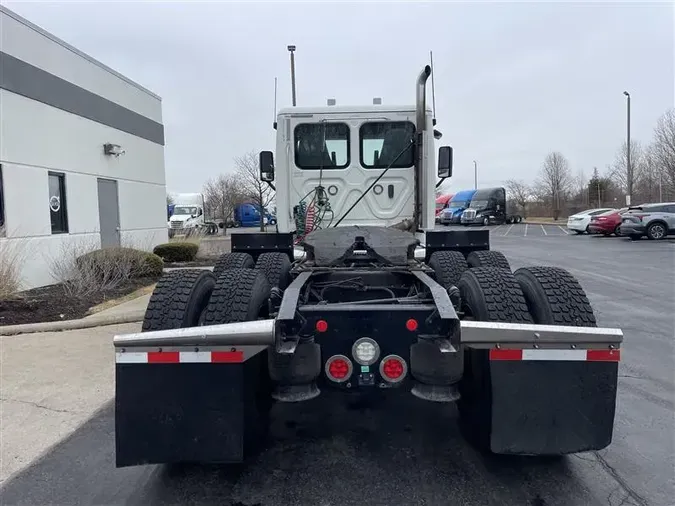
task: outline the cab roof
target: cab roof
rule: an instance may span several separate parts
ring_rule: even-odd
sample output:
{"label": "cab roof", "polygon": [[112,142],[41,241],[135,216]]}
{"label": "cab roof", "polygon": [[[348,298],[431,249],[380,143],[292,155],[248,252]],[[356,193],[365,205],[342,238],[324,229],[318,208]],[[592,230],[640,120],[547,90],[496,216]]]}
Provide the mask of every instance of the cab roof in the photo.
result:
{"label": "cab roof", "polygon": [[[348,105],[340,106],[336,105],[334,106],[304,107],[289,107],[278,110],[278,116],[289,116],[315,114],[319,115],[332,114],[357,113],[415,113],[416,110],[414,105]],[[427,113],[432,113],[431,108],[427,107]]]}

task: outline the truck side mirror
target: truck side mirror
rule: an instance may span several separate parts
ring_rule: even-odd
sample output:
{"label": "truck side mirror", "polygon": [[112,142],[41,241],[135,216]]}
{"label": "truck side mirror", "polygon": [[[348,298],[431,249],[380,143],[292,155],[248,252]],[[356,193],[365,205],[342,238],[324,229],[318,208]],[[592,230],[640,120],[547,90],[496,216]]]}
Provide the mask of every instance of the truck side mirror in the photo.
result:
{"label": "truck side mirror", "polygon": [[274,181],[275,175],[273,155],[272,151],[261,151],[259,155],[259,159],[260,177],[261,181],[266,182],[270,182]]}
{"label": "truck side mirror", "polygon": [[439,148],[438,161],[438,170],[437,174],[439,178],[444,179],[452,176],[453,155],[453,151],[452,147],[448,146],[443,146]]}

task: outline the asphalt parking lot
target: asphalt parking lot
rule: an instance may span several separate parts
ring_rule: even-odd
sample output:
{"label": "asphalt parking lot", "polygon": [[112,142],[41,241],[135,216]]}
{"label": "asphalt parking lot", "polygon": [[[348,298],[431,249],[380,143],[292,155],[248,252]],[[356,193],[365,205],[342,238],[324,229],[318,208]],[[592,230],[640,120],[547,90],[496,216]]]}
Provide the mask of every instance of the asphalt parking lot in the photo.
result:
{"label": "asphalt parking lot", "polygon": [[456,425],[457,414],[453,406],[430,404],[409,396],[387,398],[373,404],[351,404],[340,396],[327,394],[302,405],[276,405],[271,439],[262,453],[236,469],[217,466],[154,466],[120,469],[114,467],[114,406],[109,402],[69,436],[6,482],[0,492],[1,505],[22,504],[96,504],[264,506],[420,505],[619,506],[634,505],[672,506],[675,502],[675,481],[673,477],[675,418],[674,336],[675,280],[675,243],[569,235],[557,225],[523,225],[491,227],[492,248],[506,253],[514,269],[526,265],[559,265],[577,276],[593,304],[600,325],[623,328],[624,338],[614,438],[608,449],[552,460],[496,457],[479,453],[462,440]]}

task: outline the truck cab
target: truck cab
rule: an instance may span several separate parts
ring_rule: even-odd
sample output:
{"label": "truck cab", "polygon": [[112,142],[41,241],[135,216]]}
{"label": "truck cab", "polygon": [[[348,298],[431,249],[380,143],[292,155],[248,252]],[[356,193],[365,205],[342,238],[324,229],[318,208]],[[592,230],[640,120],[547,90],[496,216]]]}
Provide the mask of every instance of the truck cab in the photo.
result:
{"label": "truck cab", "polygon": [[520,221],[520,215],[511,214],[507,208],[506,191],[503,187],[479,189],[474,194],[469,206],[461,215],[461,223],[464,225],[482,225],[511,223]]}
{"label": "truck cab", "polygon": [[438,223],[440,220],[440,215],[442,211],[448,207],[449,203],[453,196],[453,194],[448,194],[446,195],[442,195],[436,198],[435,217],[435,221]]}
{"label": "truck cab", "polygon": [[464,210],[469,207],[474,194],[477,190],[464,190],[454,194],[447,207],[440,215],[440,223],[444,225],[455,224],[459,224],[461,221],[461,217]]}
{"label": "truck cab", "polygon": [[[296,107],[283,109],[278,113],[275,163],[260,168],[263,181],[276,181],[277,221],[279,232],[302,232],[302,227],[326,228],[334,225],[391,226],[412,217],[416,186],[415,169],[416,106],[373,106],[332,106],[313,108]],[[421,154],[423,167],[418,185],[422,229],[433,229],[435,214],[434,202],[437,173],[435,169],[434,136],[427,135]],[[433,128],[431,109],[426,109],[424,120],[429,131]],[[266,154],[272,161],[272,152],[262,152],[261,159]]]}
{"label": "truck cab", "polygon": [[174,199],[173,211],[169,219],[168,228],[169,238],[175,235],[191,235],[202,230],[209,234],[214,234],[217,230],[216,224],[205,219],[205,203],[204,196],[199,193],[187,193],[183,194],[177,194]]}

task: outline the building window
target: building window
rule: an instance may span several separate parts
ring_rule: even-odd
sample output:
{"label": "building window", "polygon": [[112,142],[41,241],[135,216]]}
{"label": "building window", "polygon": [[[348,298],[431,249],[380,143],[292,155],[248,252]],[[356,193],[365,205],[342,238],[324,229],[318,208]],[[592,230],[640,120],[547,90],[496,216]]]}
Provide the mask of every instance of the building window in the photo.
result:
{"label": "building window", "polygon": [[[414,165],[414,151],[411,145],[414,139],[415,127],[411,122],[369,122],[362,125],[360,129],[360,153],[361,165],[365,168],[386,168],[390,165],[394,168],[408,168]],[[405,148],[409,149],[401,154]]]}
{"label": "building window", "polygon": [[347,124],[321,122],[323,123],[300,124],[295,127],[295,163],[298,168],[312,170],[345,168],[349,165],[350,157],[349,128]]}
{"label": "building window", "polygon": [[5,226],[5,219],[4,198],[4,189],[3,178],[2,165],[0,165],[0,237],[4,237],[6,233]]}
{"label": "building window", "polygon": [[51,220],[51,230],[53,234],[62,233],[68,233],[68,222],[65,183],[65,175],[53,173],[49,172],[49,209]]}

